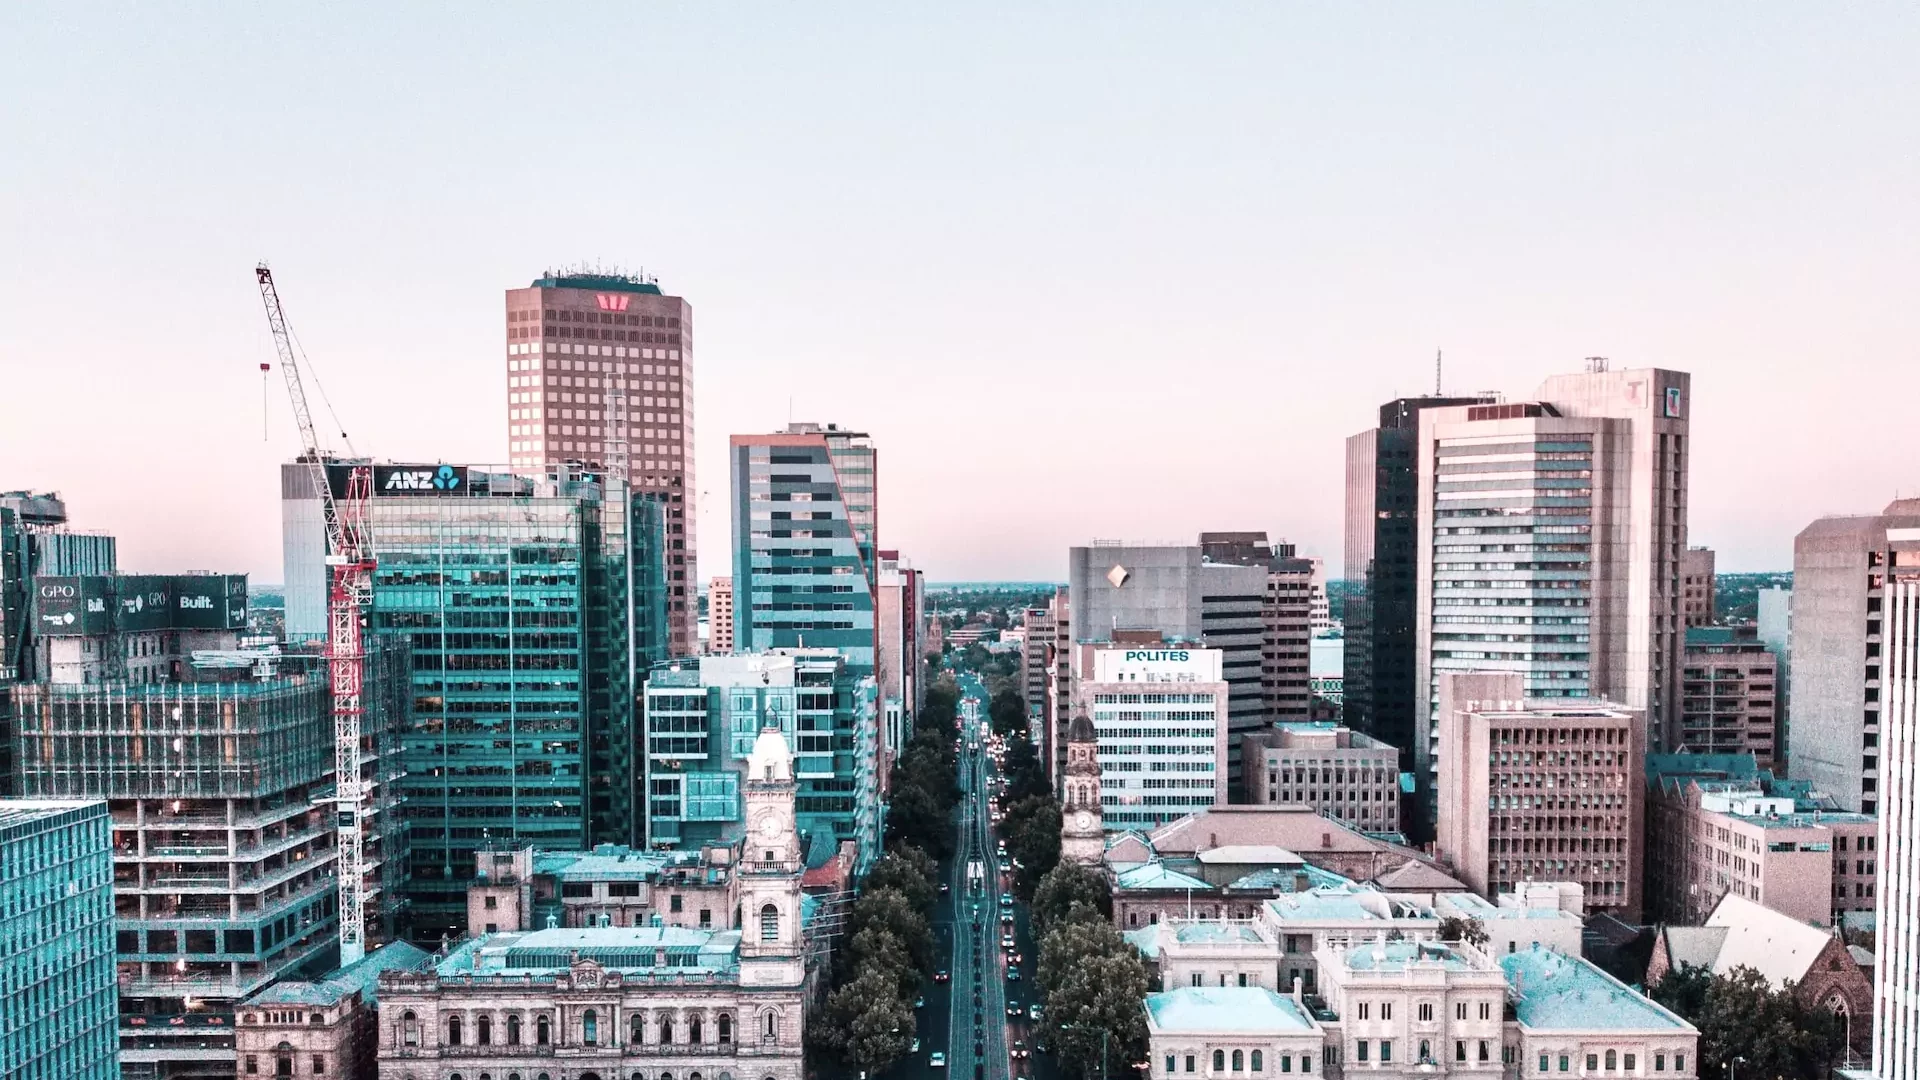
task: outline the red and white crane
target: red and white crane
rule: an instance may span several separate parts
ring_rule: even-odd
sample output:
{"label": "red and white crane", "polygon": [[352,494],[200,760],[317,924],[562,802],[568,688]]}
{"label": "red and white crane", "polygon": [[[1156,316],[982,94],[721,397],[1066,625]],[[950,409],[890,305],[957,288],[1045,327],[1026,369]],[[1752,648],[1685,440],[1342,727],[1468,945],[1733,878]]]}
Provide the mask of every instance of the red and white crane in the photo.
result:
{"label": "red and white crane", "polygon": [[306,398],[299,359],[269,267],[263,263],[256,267],[256,276],[303,444],[301,459],[323,504],[329,575],[327,652],[335,736],[337,863],[340,965],[350,964],[365,956],[367,887],[363,821],[366,813],[364,785],[361,778],[364,659],[361,617],[370,598],[374,560],[369,531],[370,468],[364,463],[346,463],[344,492],[336,496],[328,470],[332,459],[323,454]]}

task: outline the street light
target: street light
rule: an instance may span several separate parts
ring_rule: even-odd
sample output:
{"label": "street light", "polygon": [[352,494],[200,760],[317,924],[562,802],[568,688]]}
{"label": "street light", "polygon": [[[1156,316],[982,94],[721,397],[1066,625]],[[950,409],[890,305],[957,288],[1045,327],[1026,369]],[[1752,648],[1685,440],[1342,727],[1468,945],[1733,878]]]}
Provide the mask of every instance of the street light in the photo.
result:
{"label": "street light", "polygon": [[1740,1064],[1747,1063],[1747,1059],[1742,1056],[1736,1056],[1726,1063],[1727,1072],[1727,1080],[1734,1080],[1735,1075],[1734,1068],[1736,1064]]}

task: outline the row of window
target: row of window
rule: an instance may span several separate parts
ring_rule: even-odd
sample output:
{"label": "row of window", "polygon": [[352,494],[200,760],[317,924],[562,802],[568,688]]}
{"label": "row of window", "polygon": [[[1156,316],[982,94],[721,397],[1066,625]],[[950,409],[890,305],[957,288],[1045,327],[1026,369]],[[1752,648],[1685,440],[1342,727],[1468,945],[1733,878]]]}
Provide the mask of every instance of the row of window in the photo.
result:
{"label": "row of window", "polygon": [[[1212,1069],[1215,1075],[1229,1071],[1259,1074],[1266,1071],[1263,1051],[1257,1048],[1248,1052],[1237,1048],[1229,1052],[1216,1048],[1212,1053]],[[1290,1054],[1276,1054],[1276,1073],[1294,1073],[1296,1057]],[[1300,1053],[1297,1057],[1299,1073],[1310,1075],[1313,1071],[1313,1055]],[[1165,1058],[1165,1074],[1172,1075],[1179,1071],[1175,1066],[1181,1062],[1181,1055],[1167,1054]],[[1197,1055],[1184,1054],[1184,1073],[1196,1073]]]}

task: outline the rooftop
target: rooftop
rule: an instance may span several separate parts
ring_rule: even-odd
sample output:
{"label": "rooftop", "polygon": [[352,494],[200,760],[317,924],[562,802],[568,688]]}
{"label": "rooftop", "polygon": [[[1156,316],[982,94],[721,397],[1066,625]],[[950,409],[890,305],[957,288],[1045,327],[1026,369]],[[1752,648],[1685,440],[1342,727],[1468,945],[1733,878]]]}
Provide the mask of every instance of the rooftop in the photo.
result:
{"label": "rooftop", "polygon": [[337,970],[319,981],[289,980],[271,986],[247,1000],[247,1006],[284,1005],[322,1007],[335,1005],[353,993],[360,993],[365,1004],[376,1004],[379,975],[385,971],[423,970],[431,960],[431,955],[407,942],[394,942],[378,949],[354,964]]}
{"label": "rooftop", "polygon": [[[52,823],[56,819],[73,812],[97,808],[100,816],[106,816],[106,805],[104,801],[92,800],[0,800],[0,835],[26,826]],[[27,833],[38,830],[26,828]]]}
{"label": "rooftop", "polygon": [[1162,861],[1155,861],[1116,868],[1115,888],[1122,890],[1187,889],[1211,891],[1213,886],[1202,880],[1169,868]]}
{"label": "rooftop", "polygon": [[1470,956],[1451,944],[1428,940],[1418,941],[1382,941],[1358,943],[1346,948],[1341,958],[1349,970],[1361,972],[1386,972],[1405,971],[1415,967],[1433,967],[1453,971],[1473,971],[1476,967]]}
{"label": "rooftop", "polygon": [[639,973],[662,971],[709,975],[735,968],[740,940],[739,930],[709,930],[665,926],[639,927],[552,928],[535,931],[487,934],[460,944],[435,969],[442,976],[555,973],[567,969],[576,959],[593,961],[607,968]]}
{"label": "rooftop", "polygon": [[1495,920],[1568,920],[1579,921],[1579,917],[1558,907],[1532,906],[1521,904],[1496,904],[1476,894],[1468,892],[1446,894],[1445,902],[1463,914],[1482,921]]}
{"label": "rooftop", "polygon": [[562,272],[549,271],[542,276],[532,281],[530,287],[545,288],[585,289],[657,295],[662,293],[655,279],[647,276],[614,273]]}
{"label": "rooftop", "polygon": [[1166,1031],[1252,1033],[1275,1035],[1314,1033],[1318,1028],[1301,1006],[1292,999],[1263,987],[1182,987],[1175,990],[1148,995],[1145,1005],[1153,1026]]}
{"label": "rooftop", "polygon": [[[1264,906],[1269,920],[1284,922],[1353,922],[1384,921],[1395,916],[1396,904],[1374,889],[1347,886],[1334,888],[1319,888],[1269,899]],[[1401,917],[1421,917],[1428,914],[1403,903],[1398,905]]]}
{"label": "rooftop", "polygon": [[1195,857],[1201,864],[1212,865],[1220,864],[1231,865],[1257,864],[1275,867],[1284,866],[1295,867],[1304,865],[1305,860],[1293,851],[1280,846],[1251,844],[1234,844],[1221,846],[1199,851]]}
{"label": "rooftop", "polygon": [[1608,975],[1588,961],[1537,947],[1498,957],[1513,996],[1517,1018],[1524,1027],[1542,1030],[1692,1031],[1686,1021]]}

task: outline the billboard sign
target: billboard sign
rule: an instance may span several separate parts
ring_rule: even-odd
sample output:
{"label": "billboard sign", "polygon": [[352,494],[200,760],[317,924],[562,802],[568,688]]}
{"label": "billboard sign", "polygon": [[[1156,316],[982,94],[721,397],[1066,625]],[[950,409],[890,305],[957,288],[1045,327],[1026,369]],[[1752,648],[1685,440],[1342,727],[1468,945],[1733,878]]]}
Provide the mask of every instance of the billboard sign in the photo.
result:
{"label": "billboard sign", "polygon": [[375,465],[372,469],[372,489],[375,496],[402,495],[440,495],[464,493],[467,483],[467,467],[441,464],[437,465]]}
{"label": "billboard sign", "polygon": [[1218,682],[1223,680],[1223,652],[1218,649],[1172,646],[1098,648],[1094,655],[1094,682],[1147,681]]}
{"label": "billboard sign", "polygon": [[173,599],[173,578],[168,576],[146,575],[122,575],[114,579],[116,601],[114,627],[118,631],[135,632],[161,630],[171,626]]}
{"label": "billboard sign", "polygon": [[109,577],[90,576],[36,576],[34,583],[34,627],[41,636],[90,636],[108,633],[112,629],[114,601]]}
{"label": "billboard sign", "polygon": [[173,578],[174,608],[173,627],[180,629],[243,630],[247,623],[247,575],[183,575]]}

